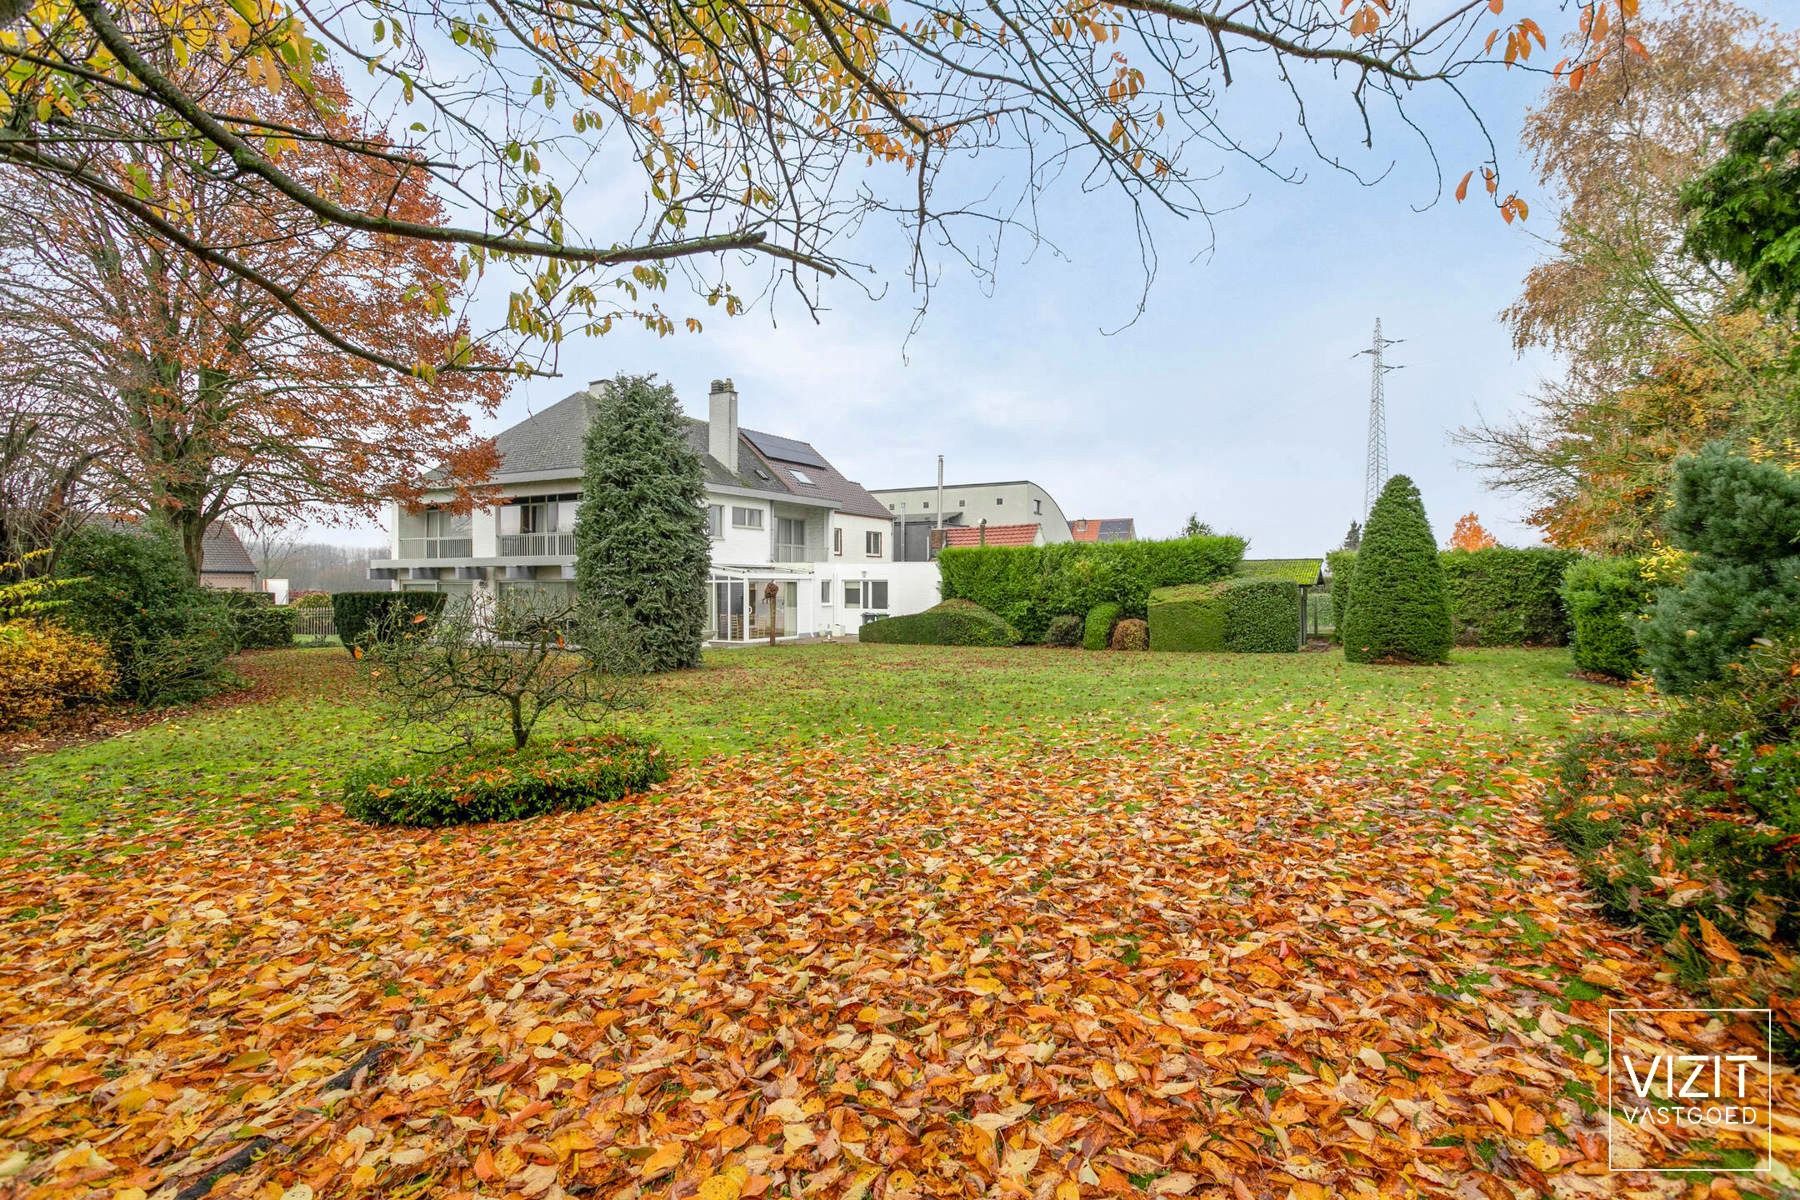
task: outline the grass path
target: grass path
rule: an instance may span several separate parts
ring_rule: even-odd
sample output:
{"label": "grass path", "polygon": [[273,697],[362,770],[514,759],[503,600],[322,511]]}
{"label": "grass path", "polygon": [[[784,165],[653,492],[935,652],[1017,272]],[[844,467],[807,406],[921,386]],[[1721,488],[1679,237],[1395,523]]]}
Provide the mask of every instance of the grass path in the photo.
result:
{"label": "grass path", "polygon": [[318,805],[344,758],[386,739],[352,681],[327,660],[272,656],[269,665],[325,684],[28,762],[5,786],[48,780],[0,877],[0,1183],[29,1196],[172,1195],[227,1166],[214,1195],[365,1196],[967,1197],[1671,1195],[1684,1181],[1605,1173],[1604,1010],[1685,1003],[1641,940],[1601,920],[1536,817],[1536,766],[1550,734],[1609,714],[1619,695],[1572,682],[1555,654],[1481,654],[1443,672],[1373,672],[1320,656],[1290,659],[984,652],[942,654],[822,647],[727,659],[667,685],[656,716],[687,764],[663,790],[635,802],[517,825],[399,833],[365,829]]}

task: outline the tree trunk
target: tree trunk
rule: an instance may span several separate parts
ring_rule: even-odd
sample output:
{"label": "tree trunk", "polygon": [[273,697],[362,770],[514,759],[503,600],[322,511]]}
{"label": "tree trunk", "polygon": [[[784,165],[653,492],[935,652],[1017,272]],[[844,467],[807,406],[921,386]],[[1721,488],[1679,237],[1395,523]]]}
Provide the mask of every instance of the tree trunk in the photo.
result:
{"label": "tree trunk", "polygon": [[515,751],[523,749],[526,744],[529,732],[524,725],[522,715],[522,701],[519,696],[510,697],[511,722]]}

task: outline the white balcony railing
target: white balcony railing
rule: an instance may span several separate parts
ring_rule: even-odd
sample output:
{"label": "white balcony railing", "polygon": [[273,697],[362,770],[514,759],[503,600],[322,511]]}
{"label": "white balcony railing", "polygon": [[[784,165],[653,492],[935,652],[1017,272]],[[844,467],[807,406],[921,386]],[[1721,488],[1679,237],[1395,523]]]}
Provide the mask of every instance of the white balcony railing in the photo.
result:
{"label": "white balcony railing", "polygon": [[460,558],[472,556],[472,538],[467,536],[455,537],[400,537],[399,542],[401,559],[413,559]]}
{"label": "white balcony railing", "polygon": [[573,534],[566,532],[550,533],[502,534],[499,538],[499,553],[503,556],[518,556],[573,555],[575,551]]}

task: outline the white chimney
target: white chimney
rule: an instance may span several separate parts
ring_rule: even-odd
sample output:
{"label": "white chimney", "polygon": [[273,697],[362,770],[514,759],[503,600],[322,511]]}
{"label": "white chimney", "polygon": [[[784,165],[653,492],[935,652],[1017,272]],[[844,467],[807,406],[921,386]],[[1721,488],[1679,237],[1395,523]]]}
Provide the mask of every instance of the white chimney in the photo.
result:
{"label": "white chimney", "polygon": [[738,398],[732,379],[712,380],[709,397],[708,452],[729,471],[735,474],[738,469]]}

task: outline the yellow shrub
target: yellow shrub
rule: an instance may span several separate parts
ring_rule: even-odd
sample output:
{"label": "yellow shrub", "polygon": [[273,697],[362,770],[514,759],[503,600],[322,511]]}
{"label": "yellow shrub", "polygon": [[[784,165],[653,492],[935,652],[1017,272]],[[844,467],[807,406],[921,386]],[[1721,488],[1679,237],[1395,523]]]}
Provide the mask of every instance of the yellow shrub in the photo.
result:
{"label": "yellow shrub", "polygon": [[110,691],[116,679],[103,644],[74,633],[57,624],[40,620],[19,620],[0,624],[0,729],[8,729],[46,717],[64,707],[99,698]]}

